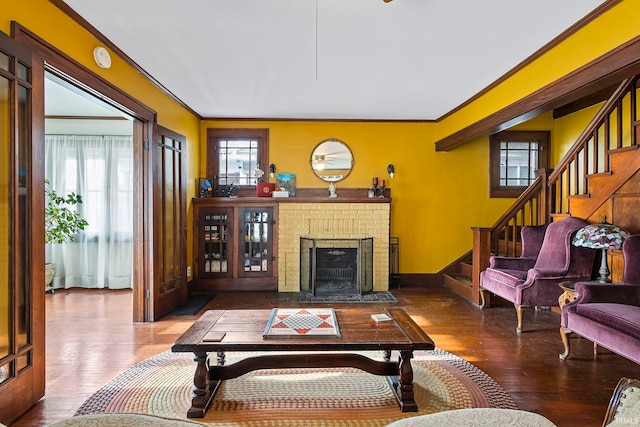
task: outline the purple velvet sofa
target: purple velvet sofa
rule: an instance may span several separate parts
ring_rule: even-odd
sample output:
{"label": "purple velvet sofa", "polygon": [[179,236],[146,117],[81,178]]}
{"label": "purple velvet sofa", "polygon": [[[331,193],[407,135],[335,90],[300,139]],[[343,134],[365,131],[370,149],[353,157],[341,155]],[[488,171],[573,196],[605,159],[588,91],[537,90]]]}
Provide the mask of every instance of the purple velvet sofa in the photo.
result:
{"label": "purple velvet sofa", "polygon": [[559,357],[563,360],[569,357],[570,349],[569,334],[575,333],[628,359],[640,364],[640,235],[632,235],[626,239],[623,245],[624,267],[622,280],[620,284],[604,284],[588,282],[580,282],[575,284],[575,288],[578,294],[578,299],[562,307],[561,325],[560,332],[565,350]]}

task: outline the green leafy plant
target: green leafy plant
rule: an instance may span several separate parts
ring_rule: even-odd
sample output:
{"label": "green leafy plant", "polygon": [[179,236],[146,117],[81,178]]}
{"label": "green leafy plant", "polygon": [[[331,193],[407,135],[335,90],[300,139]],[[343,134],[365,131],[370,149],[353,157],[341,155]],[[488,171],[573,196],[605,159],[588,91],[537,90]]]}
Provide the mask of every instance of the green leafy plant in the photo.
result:
{"label": "green leafy plant", "polygon": [[45,243],[63,243],[74,240],[74,235],[85,228],[89,223],[75,210],[70,209],[70,206],[74,206],[83,203],[81,196],[72,192],[64,196],[58,195],[55,190],[49,188],[49,181],[45,179],[45,193],[46,197],[45,218]]}

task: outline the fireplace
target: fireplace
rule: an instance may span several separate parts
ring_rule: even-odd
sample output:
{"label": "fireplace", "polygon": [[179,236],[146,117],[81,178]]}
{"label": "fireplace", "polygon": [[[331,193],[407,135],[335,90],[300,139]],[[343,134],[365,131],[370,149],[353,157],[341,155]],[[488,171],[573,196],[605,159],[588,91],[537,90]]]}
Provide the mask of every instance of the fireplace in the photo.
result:
{"label": "fireplace", "polygon": [[300,237],[300,288],[302,292],[320,296],[347,295],[361,295],[373,291],[373,238],[355,239],[317,239]]}

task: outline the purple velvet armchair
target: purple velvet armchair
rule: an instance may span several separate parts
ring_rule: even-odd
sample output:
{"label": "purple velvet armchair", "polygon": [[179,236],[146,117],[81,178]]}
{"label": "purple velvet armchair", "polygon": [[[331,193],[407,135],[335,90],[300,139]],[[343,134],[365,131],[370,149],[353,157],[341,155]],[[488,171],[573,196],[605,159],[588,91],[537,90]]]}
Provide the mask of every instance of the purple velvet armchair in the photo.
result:
{"label": "purple velvet armchair", "polygon": [[571,240],[576,231],[588,224],[585,220],[570,217],[547,225],[523,227],[521,234],[522,246],[522,255],[518,258],[513,258],[494,256],[490,258],[490,267],[480,274],[480,285],[482,300],[482,307],[486,306],[487,297],[484,292],[490,292],[514,304],[517,315],[517,333],[522,331],[522,317],[523,308],[533,306],[557,306],[559,297],[563,291],[558,285],[564,281],[583,281],[591,279],[596,251],[592,249],[573,246]]}
{"label": "purple velvet armchair", "polygon": [[622,248],[624,260],[623,276],[620,284],[605,284],[589,282],[574,284],[579,297],[562,308],[560,332],[564,346],[564,352],[559,356],[563,360],[569,357],[570,349],[569,335],[573,332],[587,339],[637,363],[640,363],[640,235],[630,235],[624,242]]}

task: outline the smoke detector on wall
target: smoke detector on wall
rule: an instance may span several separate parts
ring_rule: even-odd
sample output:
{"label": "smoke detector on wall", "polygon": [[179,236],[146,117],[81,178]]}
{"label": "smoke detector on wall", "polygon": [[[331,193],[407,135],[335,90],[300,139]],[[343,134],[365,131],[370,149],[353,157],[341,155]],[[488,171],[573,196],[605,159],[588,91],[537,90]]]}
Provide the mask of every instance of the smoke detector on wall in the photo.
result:
{"label": "smoke detector on wall", "polygon": [[98,66],[102,68],[107,69],[111,67],[111,57],[108,51],[103,47],[96,47],[93,52],[95,61]]}

